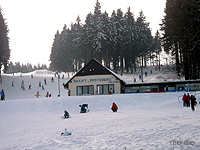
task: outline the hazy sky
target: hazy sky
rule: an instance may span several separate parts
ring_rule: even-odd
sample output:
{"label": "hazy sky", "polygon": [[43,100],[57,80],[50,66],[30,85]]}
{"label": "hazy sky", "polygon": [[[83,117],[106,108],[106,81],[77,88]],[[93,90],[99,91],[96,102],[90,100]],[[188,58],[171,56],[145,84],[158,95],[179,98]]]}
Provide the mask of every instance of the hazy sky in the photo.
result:
{"label": "hazy sky", "polygon": [[[79,15],[82,23],[84,23],[87,14],[91,12],[94,13],[94,9],[96,0],[1,0],[0,5],[2,9],[3,16],[7,23],[8,24],[9,32],[11,54],[10,61],[15,62],[20,62],[24,64],[31,63],[32,65],[43,64],[49,65],[50,62],[49,59],[54,38],[55,33],[56,34],[57,30],[62,31],[64,24],[70,27],[71,23],[76,21],[77,16]],[[106,11],[110,17],[112,12],[112,11],[120,8],[124,13],[127,12],[127,8],[130,6],[131,10],[134,14],[135,18],[136,19],[140,11],[142,10],[148,22],[150,22],[150,27],[152,30],[152,34],[154,37],[156,30],[160,30],[159,24],[163,18],[166,0],[99,0],[101,5],[101,9],[102,13]]]}

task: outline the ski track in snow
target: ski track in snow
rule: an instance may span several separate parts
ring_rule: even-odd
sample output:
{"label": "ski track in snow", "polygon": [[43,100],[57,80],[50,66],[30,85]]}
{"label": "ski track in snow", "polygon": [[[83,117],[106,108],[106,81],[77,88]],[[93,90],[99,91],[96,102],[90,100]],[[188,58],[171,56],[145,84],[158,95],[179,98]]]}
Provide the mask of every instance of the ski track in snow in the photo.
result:
{"label": "ski track in snow", "polygon": [[[160,150],[183,149],[200,150],[200,109],[198,104],[194,113],[190,108],[182,107],[182,103],[178,103],[178,96],[183,95],[183,92],[171,93],[151,93],[119,94],[113,95],[75,96],[71,97],[67,96],[67,92],[61,85],[61,97],[57,97],[58,93],[57,78],[55,78],[55,82],[51,83],[50,80],[54,75],[50,73],[41,75],[34,75],[33,80],[29,74],[21,76],[12,76],[2,75],[3,82],[0,86],[0,88],[5,90],[6,101],[0,101],[0,128],[1,132],[0,137],[1,142],[0,147],[1,150],[19,149],[45,150],[43,149],[54,150],[70,149],[77,150],[139,150]],[[79,104],[88,103],[90,112],[85,114],[79,114],[80,109]],[[170,141],[185,141],[187,140],[194,142],[194,145],[187,145],[183,143],[174,145]],[[118,113],[112,113],[110,108],[115,101],[119,108]],[[60,119],[65,109],[70,113],[71,119]],[[48,80],[43,91],[38,85],[39,80],[43,83],[44,77]],[[69,136],[60,136],[61,132],[64,132],[65,128],[73,134]],[[20,87],[22,79],[24,80],[26,89],[24,92]],[[52,94],[52,98],[46,98],[45,95],[48,90]],[[39,90],[41,97],[37,98],[34,96]],[[28,84],[32,84],[32,90],[27,90]],[[60,85],[64,82],[69,79],[60,79]],[[15,86],[11,87],[11,81],[14,81]]]}

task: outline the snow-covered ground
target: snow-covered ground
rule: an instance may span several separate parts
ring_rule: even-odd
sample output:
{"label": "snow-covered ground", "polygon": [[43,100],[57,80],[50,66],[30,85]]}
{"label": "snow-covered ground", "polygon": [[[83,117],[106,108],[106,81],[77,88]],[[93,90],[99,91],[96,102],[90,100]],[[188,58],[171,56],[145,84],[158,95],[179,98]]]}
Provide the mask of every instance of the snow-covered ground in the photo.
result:
{"label": "snow-covered ground", "polygon": [[[185,107],[178,101],[178,97],[183,95],[183,92],[171,93],[145,93],[121,94],[96,96],[67,96],[67,91],[63,88],[62,83],[68,80],[67,73],[64,79],[60,78],[60,97],[56,97],[59,93],[58,86],[58,81],[53,72],[43,70],[25,74],[21,74],[9,75],[3,74],[2,79],[2,83],[0,83],[0,90],[5,89],[6,101],[0,101],[0,150],[21,149],[61,150],[65,149],[70,150],[113,150],[174,150],[178,149],[189,150],[200,150],[200,105],[196,105],[196,111],[192,111],[190,107]],[[79,104],[88,103],[90,112],[85,114],[79,114],[80,109]],[[110,109],[113,102],[117,104],[120,110],[116,113],[112,113]],[[61,119],[65,109],[70,113],[71,119]],[[69,136],[61,136],[61,132],[64,132],[65,128],[73,134]],[[25,90],[20,89],[22,80],[24,82]],[[46,98],[45,96],[47,92],[51,93],[52,97]],[[37,98],[34,96],[38,90],[41,96]],[[190,92],[195,95],[200,97],[200,92]],[[45,90],[38,86],[40,80]],[[32,90],[27,90],[30,84],[32,85]],[[47,85],[43,84],[46,77]],[[50,82],[52,77],[54,77],[54,82]],[[14,81],[14,87],[11,87],[12,81]],[[33,78],[30,77],[33,73]]]}

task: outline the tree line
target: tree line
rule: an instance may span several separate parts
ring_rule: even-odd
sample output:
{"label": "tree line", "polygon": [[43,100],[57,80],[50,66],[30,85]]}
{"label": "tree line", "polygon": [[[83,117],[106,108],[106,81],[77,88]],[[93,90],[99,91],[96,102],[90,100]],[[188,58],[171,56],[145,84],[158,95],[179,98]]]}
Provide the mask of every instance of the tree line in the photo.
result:
{"label": "tree line", "polygon": [[59,71],[70,71],[75,72],[83,66],[81,65],[87,63],[90,59],[94,57],[106,66],[116,72],[120,71],[122,73],[126,70],[127,74],[129,72],[133,73],[137,66],[146,66],[148,61],[150,64],[159,63],[158,56],[161,51],[161,44],[160,35],[158,31],[156,32],[155,36],[152,36],[151,30],[144,14],[142,10],[138,16],[135,20],[134,16],[129,7],[126,13],[123,13],[119,8],[115,13],[114,9],[113,11],[110,17],[109,17],[107,12],[101,13],[101,7],[100,2],[97,0],[94,9],[94,13],[90,13],[86,16],[85,23],[81,25],[79,16],[77,17],[76,22],[71,24],[69,29],[65,24],[60,34],[57,30],[53,43],[50,56],[50,65],[52,69]]}
{"label": "tree line", "polygon": [[2,9],[0,5],[0,78],[1,76],[1,69],[3,65],[6,72],[7,67],[8,69],[7,65],[9,61],[10,57],[9,39],[8,35],[9,29],[8,31],[8,26],[4,18],[2,13]]}
{"label": "tree line", "polygon": [[52,70],[45,65],[46,64],[41,64],[41,66],[38,62],[38,65],[34,65],[34,66],[30,63],[25,64],[18,62],[12,63],[14,62],[9,62],[6,72],[5,70],[4,72],[12,74],[10,73],[17,73],[19,72],[24,73],[31,72],[37,70],[47,69]]}
{"label": "tree line", "polygon": [[199,79],[200,63],[200,0],[167,0],[166,2],[165,15],[163,21],[162,19],[161,29],[163,32],[162,41],[164,49],[167,52],[174,56],[176,60],[176,69],[179,75],[182,71],[184,75],[186,80],[195,79]]}

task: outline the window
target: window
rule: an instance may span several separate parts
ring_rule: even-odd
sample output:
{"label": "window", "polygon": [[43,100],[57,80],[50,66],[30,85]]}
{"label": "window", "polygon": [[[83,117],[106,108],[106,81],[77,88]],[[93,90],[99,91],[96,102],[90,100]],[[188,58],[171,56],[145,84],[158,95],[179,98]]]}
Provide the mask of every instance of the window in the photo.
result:
{"label": "window", "polygon": [[108,94],[108,91],[112,88],[114,94],[114,85],[112,84],[110,85],[97,85],[97,88],[98,94]]}
{"label": "window", "polygon": [[89,94],[94,95],[94,87],[92,86],[78,86],[77,89],[77,95]]}

